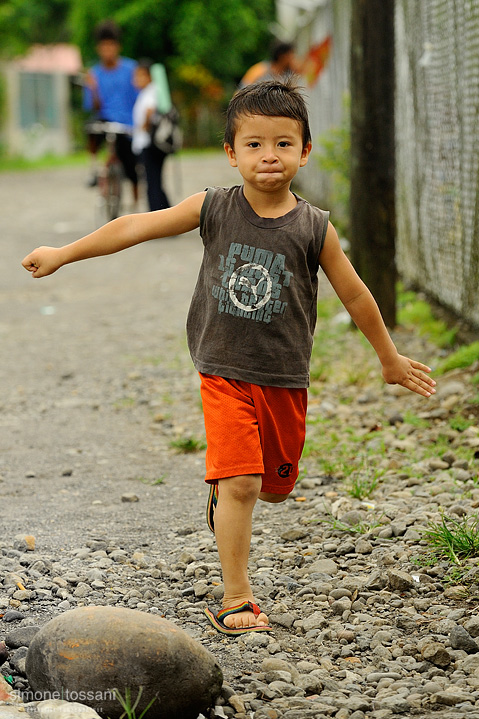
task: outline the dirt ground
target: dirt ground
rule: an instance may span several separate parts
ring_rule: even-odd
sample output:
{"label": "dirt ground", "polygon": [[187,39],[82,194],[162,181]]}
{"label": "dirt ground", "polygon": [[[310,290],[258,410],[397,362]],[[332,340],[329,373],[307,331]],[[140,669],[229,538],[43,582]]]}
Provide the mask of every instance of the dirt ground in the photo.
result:
{"label": "dirt ground", "polygon": [[[33,280],[20,264],[24,255],[38,244],[63,245],[95,229],[95,190],[85,188],[86,167],[0,174],[1,225],[0,336],[0,538],[5,541],[22,532],[35,535],[39,551],[82,545],[84,537],[106,529],[113,539],[130,534],[146,541],[163,542],[171,528],[204,511],[207,490],[203,482],[203,454],[177,454],[170,449],[172,438],[203,438],[197,378],[188,355],[184,331],[187,312],[201,257],[201,241],[196,231],[178,238],[153,241],[114,256],[77,263],[43,280]],[[169,159],[166,169],[167,187],[173,202],[213,184],[233,185],[238,178],[221,153]],[[134,492],[140,501],[129,505],[121,501],[122,494]]]}

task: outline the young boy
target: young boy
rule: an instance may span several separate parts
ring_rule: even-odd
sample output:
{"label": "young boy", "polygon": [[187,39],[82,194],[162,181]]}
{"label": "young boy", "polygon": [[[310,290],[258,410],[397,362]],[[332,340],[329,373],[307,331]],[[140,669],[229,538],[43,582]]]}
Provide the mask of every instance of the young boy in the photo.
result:
{"label": "young boy", "polygon": [[206,481],[211,485],[208,509],[209,525],[215,532],[224,581],[223,610],[216,615],[206,609],[207,617],[220,632],[232,635],[253,631],[271,631],[267,617],[255,603],[247,572],[253,509],[258,498],[271,503],[284,501],[294,487],[305,434],[306,395],[309,378],[309,363],[316,317],[318,270],[321,266],[349,314],[373,346],[382,365],[383,378],[428,398],[435,390],[428,366],[399,355],[386,329],[374,299],[345,256],[327,214],[290,192],[290,185],[299,168],[306,165],[312,146],[305,102],[294,84],[271,81],[248,86],[235,94],[228,107],[224,146],[230,164],[239,169],[244,185],[231,188],[215,188],[189,197],[174,207],[154,212],[121,217],[79,240],[62,248],[40,247],[23,259],[23,265],[35,277],[42,277],[71,262],[117,252],[150,239],[180,234],[199,227],[204,245],[204,256],[187,321],[188,342],[193,362],[200,375],[207,440]]}

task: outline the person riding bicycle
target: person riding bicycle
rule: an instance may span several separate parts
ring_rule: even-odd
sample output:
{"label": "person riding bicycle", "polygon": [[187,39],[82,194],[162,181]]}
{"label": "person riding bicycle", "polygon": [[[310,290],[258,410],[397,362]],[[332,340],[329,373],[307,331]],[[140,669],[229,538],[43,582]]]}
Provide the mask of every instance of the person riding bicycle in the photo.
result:
{"label": "person riding bicycle", "polygon": [[[84,109],[93,113],[93,119],[100,121],[117,122],[133,128],[133,107],[138,95],[138,91],[134,84],[134,74],[137,63],[132,59],[120,56],[120,43],[121,33],[119,27],[112,20],[105,20],[95,28],[96,49],[100,61],[88,71],[85,82],[83,101]],[[138,199],[138,179],[136,171],[136,158],[131,149],[131,137],[123,134],[116,137],[116,151],[127,177],[133,185],[133,193],[135,204]],[[88,185],[93,186],[97,184],[97,152],[103,140],[103,136],[96,134],[88,134],[88,147],[91,159],[92,175]]]}

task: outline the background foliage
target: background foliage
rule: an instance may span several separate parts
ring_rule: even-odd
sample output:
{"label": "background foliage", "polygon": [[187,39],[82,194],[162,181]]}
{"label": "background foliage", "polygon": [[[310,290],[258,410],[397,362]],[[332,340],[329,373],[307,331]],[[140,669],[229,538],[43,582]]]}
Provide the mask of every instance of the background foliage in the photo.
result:
{"label": "background foliage", "polygon": [[[165,64],[173,93],[173,98],[181,112],[187,145],[218,144],[223,122],[222,111],[242,76],[250,65],[267,57],[271,38],[269,27],[274,19],[274,0],[142,0],[127,0],[121,3],[116,0],[0,0],[0,59],[7,59],[24,54],[33,43],[72,42],[80,48],[85,68],[97,61],[93,33],[98,22],[107,18],[115,20],[122,29],[122,54],[136,59],[147,57]],[[75,90],[73,100],[76,118],[80,104],[79,92]],[[83,121],[78,117],[79,127]]]}
{"label": "background foliage", "polygon": [[250,64],[264,58],[267,53],[269,37],[268,25],[274,19],[274,0],[159,0],[130,0],[120,3],[116,0],[3,0],[0,6],[0,55],[10,57],[23,53],[32,43],[73,42],[80,47],[85,64],[91,64],[95,58],[93,31],[96,24],[104,18],[115,19],[123,30],[123,54],[137,58],[146,56],[164,62],[171,72],[181,65],[202,65],[217,79],[226,84],[238,81]]}

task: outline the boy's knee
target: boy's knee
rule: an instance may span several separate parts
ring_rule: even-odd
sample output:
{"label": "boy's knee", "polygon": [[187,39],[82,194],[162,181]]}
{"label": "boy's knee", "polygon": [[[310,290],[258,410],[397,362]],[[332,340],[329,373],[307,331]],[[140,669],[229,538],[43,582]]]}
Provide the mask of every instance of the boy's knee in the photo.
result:
{"label": "boy's knee", "polygon": [[285,501],[289,497],[289,493],[285,494],[277,494],[273,493],[261,492],[259,495],[259,499],[266,502],[273,503],[279,503]]}
{"label": "boy's knee", "polygon": [[220,481],[218,493],[219,497],[226,494],[236,501],[247,502],[256,501],[260,492],[261,486],[261,477],[258,475],[243,475],[245,476],[230,477]]}

